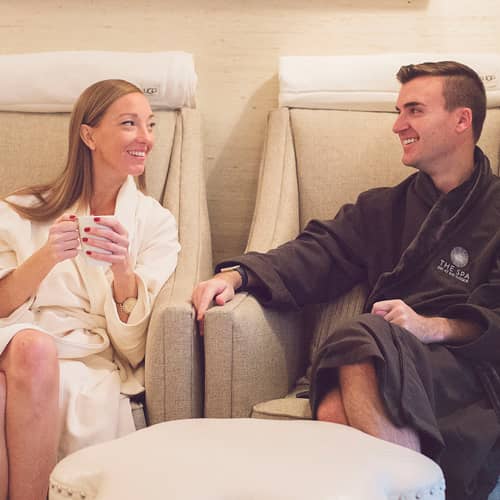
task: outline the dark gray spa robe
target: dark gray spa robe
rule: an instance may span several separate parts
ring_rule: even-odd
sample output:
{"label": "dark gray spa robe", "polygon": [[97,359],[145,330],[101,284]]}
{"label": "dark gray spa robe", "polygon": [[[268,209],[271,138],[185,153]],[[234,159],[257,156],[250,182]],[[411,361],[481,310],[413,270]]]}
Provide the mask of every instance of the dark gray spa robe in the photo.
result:
{"label": "dark gray spa robe", "polygon": [[[365,313],[326,341],[313,364],[311,403],[314,412],[322,395],[336,384],[336,367],[370,357],[374,360],[381,392],[391,418],[396,425],[412,425],[420,434],[423,452],[442,465],[447,483],[447,499],[486,499],[500,471],[500,375],[500,179],[491,172],[488,159],[476,147],[474,172],[469,180],[445,195],[439,192],[426,174],[418,172],[393,188],[378,188],[362,193],[355,204],[345,205],[334,219],[326,221],[312,220],[296,239],[265,254],[249,253],[230,262],[243,264],[259,278],[260,286],[252,291],[262,303],[274,308],[297,309],[309,304],[330,301],[361,282],[366,282],[370,291],[365,307]],[[481,325],[482,333],[476,340],[463,345],[423,344],[406,330],[369,313],[374,302],[387,299],[402,299],[419,314],[469,320]]]}

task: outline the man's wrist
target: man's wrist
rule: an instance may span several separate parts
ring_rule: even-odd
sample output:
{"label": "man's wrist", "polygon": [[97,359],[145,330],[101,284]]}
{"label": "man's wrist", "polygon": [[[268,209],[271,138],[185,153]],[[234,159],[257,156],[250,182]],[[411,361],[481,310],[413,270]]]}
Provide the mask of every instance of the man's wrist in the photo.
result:
{"label": "man's wrist", "polygon": [[239,276],[239,280],[234,283],[235,292],[243,291],[246,290],[248,283],[248,276],[244,267],[240,265],[236,265],[232,266],[222,267],[218,269],[218,274],[224,275],[226,273],[230,273],[235,277]]}

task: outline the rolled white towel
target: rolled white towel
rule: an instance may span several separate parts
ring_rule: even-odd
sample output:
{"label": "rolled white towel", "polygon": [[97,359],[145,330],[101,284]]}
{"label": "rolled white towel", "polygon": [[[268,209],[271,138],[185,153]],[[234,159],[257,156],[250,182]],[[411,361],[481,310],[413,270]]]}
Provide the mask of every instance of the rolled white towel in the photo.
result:
{"label": "rolled white towel", "polygon": [[466,64],[478,72],[486,87],[488,107],[500,107],[500,53],[484,54],[462,54],[395,53],[389,54],[338,56],[281,56],[279,69],[280,83],[279,105],[285,107],[321,109],[346,109],[370,111],[394,111],[394,107],[400,87],[395,75],[402,65],[413,64],[429,61],[453,60]]}
{"label": "rolled white towel", "polygon": [[149,98],[153,109],[172,109],[196,106],[195,97],[197,78],[192,54],[182,52],[145,52],[77,51],[34,53],[0,55],[0,110],[7,111],[46,112],[67,112],[71,110],[74,103],[83,90],[96,81],[107,79],[125,79],[139,86]]}

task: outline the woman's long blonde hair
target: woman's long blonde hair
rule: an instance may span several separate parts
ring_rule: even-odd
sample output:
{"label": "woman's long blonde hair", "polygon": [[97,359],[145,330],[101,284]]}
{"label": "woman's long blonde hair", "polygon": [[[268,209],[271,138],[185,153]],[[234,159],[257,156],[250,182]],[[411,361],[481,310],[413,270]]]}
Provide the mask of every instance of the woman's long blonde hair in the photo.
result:
{"label": "woman's long blonde hair", "polygon": [[[98,81],[83,91],[74,106],[70,119],[68,149],[66,164],[64,169],[57,179],[50,183],[21,188],[10,194],[17,195],[34,195],[39,202],[29,206],[23,206],[3,198],[7,203],[23,217],[35,221],[46,221],[58,217],[78,201],[83,206],[89,205],[93,191],[93,173],[91,152],[81,138],[80,133],[81,124],[85,124],[93,127],[97,126],[108,109],[116,100],[125,95],[137,92],[142,93],[141,89],[133,84],[124,80],[114,79]],[[138,176],[137,182],[140,189],[145,191],[145,173]]]}

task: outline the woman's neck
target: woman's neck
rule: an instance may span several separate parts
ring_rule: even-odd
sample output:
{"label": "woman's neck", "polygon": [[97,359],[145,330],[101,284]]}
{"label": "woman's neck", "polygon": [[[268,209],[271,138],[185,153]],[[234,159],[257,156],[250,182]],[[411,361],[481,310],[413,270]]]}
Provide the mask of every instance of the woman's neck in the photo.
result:
{"label": "woman's neck", "polygon": [[94,175],[94,190],[89,205],[90,213],[98,215],[113,215],[115,211],[116,200],[119,192],[124,182],[126,182],[126,178],[118,180],[102,176]]}
{"label": "woman's neck", "polygon": [[91,214],[100,215],[113,215],[115,211],[116,199],[120,188],[108,189],[100,187],[102,189],[95,190],[91,197],[89,205],[89,209]]}

